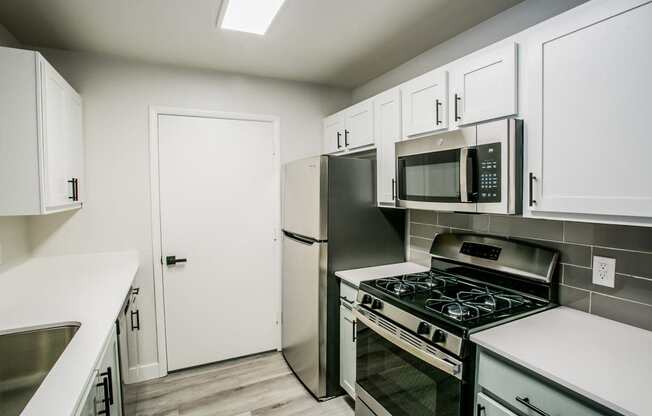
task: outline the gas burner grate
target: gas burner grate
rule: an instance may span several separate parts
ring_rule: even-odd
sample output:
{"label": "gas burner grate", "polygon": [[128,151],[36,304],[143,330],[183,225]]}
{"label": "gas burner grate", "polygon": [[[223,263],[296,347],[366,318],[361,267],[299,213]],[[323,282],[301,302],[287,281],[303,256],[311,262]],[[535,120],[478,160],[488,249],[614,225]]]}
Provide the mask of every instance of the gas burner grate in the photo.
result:
{"label": "gas burner grate", "polygon": [[434,292],[432,293],[438,295],[425,301],[425,307],[429,310],[453,319],[459,321],[467,321],[480,318],[489,315],[498,315],[503,314],[518,306],[531,303],[531,301],[523,296],[496,291],[486,288],[473,288],[469,290],[458,292],[454,298],[444,295],[440,292]]}
{"label": "gas burner grate", "polygon": [[392,294],[396,296],[401,297],[413,295],[417,291],[416,287],[412,284],[404,283],[402,279],[392,277],[380,279],[376,281],[376,285],[383,290]]}

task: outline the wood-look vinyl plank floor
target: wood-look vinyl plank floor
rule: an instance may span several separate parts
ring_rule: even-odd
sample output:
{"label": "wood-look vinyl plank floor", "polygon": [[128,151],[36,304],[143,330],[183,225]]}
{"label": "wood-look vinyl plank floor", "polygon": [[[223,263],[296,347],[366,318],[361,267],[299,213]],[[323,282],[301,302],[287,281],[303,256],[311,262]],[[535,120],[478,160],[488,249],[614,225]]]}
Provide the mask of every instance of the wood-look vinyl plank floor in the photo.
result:
{"label": "wood-look vinyl plank floor", "polygon": [[285,362],[281,354],[277,352],[271,352],[176,372],[162,378],[142,383],[125,386],[125,416],[354,416],[353,401],[347,396],[323,402],[316,401],[296,378]]}

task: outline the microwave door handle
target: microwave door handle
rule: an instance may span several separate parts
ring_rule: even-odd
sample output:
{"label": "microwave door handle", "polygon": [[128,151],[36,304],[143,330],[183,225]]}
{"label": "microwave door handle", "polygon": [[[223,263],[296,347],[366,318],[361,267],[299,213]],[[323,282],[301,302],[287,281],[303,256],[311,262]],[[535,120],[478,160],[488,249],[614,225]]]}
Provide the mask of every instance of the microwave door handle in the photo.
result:
{"label": "microwave door handle", "polygon": [[468,193],[467,173],[468,165],[468,154],[469,150],[468,147],[460,148],[460,158],[459,162],[460,170],[459,174],[460,190],[460,202],[464,203],[469,202]]}

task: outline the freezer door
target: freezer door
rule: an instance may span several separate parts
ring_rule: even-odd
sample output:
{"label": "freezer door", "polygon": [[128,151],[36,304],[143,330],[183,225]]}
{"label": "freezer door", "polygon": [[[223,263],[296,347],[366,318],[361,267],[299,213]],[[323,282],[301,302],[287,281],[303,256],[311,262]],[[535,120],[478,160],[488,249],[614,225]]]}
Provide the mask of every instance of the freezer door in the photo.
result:
{"label": "freezer door", "polygon": [[327,227],[328,158],[324,156],[317,156],[288,163],[284,167],[284,192],[283,215],[283,230],[316,240],[327,240]]}
{"label": "freezer door", "polygon": [[283,353],[288,363],[305,386],[317,397],[324,397],[326,393],[326,376],[325,367],[326,361],[325,348],[319,348],[326,343],[326,258],[327,246],[325,242],[319,243],[284,233],[283,238],[283,293],[282,338]]}

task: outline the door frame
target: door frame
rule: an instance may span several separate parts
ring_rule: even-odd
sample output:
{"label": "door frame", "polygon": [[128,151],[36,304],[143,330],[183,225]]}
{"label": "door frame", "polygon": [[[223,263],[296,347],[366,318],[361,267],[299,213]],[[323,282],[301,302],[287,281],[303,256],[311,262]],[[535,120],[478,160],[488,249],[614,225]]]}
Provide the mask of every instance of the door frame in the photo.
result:
{"label": "door frame", "polygon": [[274,205],[276,219],[272,235],[275,255],[273,267],[277,290],[276,312],[277,328],[276,342],[277,350],[281,350],[281,307],[282,303],[281,258],[281,246],[280,242],[281,216],[280,134],[280,120],[278,116],[217,111],[164,106],[149,106],[149,132],[150,178],[152,259],[153,266],[158,370],[158,377],[165,377],[168,373],[163,275],[161,229],[159,161],[159,142],[158,117],[163,115],[268,122],[272,123],[273,130],[274,186],[276,190]]}

